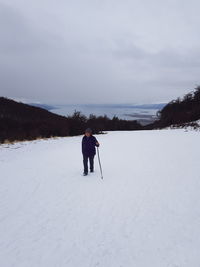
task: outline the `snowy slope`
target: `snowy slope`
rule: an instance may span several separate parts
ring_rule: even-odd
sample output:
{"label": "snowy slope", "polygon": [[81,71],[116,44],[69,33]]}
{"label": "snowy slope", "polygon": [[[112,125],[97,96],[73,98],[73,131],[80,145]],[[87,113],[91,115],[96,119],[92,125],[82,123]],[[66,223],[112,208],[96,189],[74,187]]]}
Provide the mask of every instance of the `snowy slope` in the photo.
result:
{"label": "snowy slope", "polygon": [[195,131],[193,130],[200,131],[200,120],[196,120],[198,121],[193,121],[191,122],[178,124],[172,125],[171,126],[166,128],[167,129],[181,129],[190,130]]}
{"label": "snowy slope", "polygon": [[96,160],[96,172],[88,177],[82,177],[82,160],[80,150],[81,137],[65,138],[29,142],[0,146],[0,256],[0,266],[5,267],[101,267],[200,267],[200,166],[199,161],[200,151],[199,132],[186,132],[182,130],[164,130],[162,131],[124,132],[115,132],[105,135],[97,136],[101,144],[102,165],[104,170],[104,180],[100,179],[99,169]]}

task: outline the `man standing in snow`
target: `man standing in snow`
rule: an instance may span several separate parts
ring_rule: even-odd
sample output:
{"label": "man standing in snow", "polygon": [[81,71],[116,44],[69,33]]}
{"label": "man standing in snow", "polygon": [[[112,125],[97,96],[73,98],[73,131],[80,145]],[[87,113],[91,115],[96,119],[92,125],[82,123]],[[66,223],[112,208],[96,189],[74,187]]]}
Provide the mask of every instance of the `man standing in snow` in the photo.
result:
{"label": "man standing in snow", "polygon": [[82,152],[83,156],[84,172],[84,176],[88,175],[88,160],[89,158],[90,166],[90,172],[94,172],[94,157],[96,153],[96,147],[99,147],[99,143],[96,138],[92,135],[92,131],[89,127],[87,130],[86,128],[85,134],[82,140]]}

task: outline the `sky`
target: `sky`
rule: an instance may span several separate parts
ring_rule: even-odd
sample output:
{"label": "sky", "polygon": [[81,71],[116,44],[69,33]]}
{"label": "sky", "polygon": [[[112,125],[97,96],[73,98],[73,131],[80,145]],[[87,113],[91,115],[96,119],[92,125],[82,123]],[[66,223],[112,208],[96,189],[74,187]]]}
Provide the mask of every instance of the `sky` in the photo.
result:
{"label": "sky", "polygon": [[199,14],[200,4],[199,0],[150,0],[31,0],[0,0],[0,95],[11,98],[32,102],[64,104],[74,104],[131,103],[156,103],[169,101],[190,91],[200,83],[200,18]]}

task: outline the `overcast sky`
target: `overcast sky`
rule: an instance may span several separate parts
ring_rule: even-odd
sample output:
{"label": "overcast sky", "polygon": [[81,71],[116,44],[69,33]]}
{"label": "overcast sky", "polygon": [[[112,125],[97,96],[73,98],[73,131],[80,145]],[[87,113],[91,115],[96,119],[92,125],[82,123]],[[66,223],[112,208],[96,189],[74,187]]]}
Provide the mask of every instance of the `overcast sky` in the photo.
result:
{"label": "overcast sky", "polygon": [[19,0],[0,0],[0,95],[30,101],[46,103],[150,103],[165,102],[184,94],[200,83],[200,0],[150,0]]}

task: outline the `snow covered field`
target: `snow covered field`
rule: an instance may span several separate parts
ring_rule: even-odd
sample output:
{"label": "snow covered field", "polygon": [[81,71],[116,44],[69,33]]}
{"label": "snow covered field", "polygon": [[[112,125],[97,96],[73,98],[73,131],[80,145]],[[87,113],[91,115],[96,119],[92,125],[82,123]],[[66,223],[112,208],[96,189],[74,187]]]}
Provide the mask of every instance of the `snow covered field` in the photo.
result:
{"label": "snow covered field", "polygon": [[62,138],[21,143],[0,146],[0,267],[152,267],[200,267],[200,259],[200,141],[199,132],[179,130],[164,130],[162,131],[127,132],[114,132],[96,137],[101,144],[100,150],[104,175],[104,180],[100,180],[100,175],[96,158],[96,172],[88,177],[82,177],[82,159],[80,151],[81,137]]}

